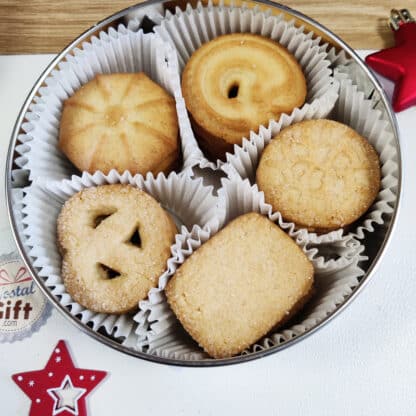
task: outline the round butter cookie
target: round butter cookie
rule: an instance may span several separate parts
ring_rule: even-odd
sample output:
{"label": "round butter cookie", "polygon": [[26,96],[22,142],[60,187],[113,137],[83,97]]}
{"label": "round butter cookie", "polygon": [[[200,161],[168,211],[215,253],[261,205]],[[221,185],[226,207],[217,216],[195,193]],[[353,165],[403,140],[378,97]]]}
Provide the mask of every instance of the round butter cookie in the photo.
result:
{"label": "round butter cookie", "polygon": [[140,301],[147,297],[148,291],[157,285],[159,276],[165,271],[176,232],[176,227],[170,216],[153,197],[142,191],[129,185],[116,184],[99,186],[85,189],[72,196],[64,205],[58,218],[57,225],[58,244],[63,257],[62,266],[62,277],[67,291],[75,301],[90,310],[101,313],[121,314],[135,309]]}
{"label": "round butter cookie", "polygon": [[187,63],[183,73],[182,82],[183,95],[200,146],[207,156],[214,159],[225,159],[225,152],[231,152],[234,144],[242,144],[242,137],[247,137],[251,130],[257,131],[261,124],[267,124],[270,119],[278,119],[282,113],[290,113],[294,108],[302,105],[305,101],[307,90],[305,77],[299,64],[289,52],[275,41],[256,35],[241,33],[219,36],[197,49]]}
{"label": "round butter cookie", "polygon": [[267,145],[261,157],[256,174],[258,187],[264,194],[266,202],[270,203],[275,211],[280,211],[284,219],[310,231],[325,232],[349,225],[366,212],[377,196],[380,186],[380,165],[377,153],[368,141],[351,128],[338,122],[329,120],[310,120],[295,124],[284,129]]}
{"label": "round butter cookie", "polygon": [[60,125],[59,146],[62,151],[79,170],[90,172],[101,171],[106,174],[112,169],[122,172],[127,170],[134,174],[139,173],[144,175],[148,172],[155,174],[162,172],[167,173],[175,167],[179,155],[178,128],[175,101],[166,91],[143,73],[119,73],[106,75],[97,75],[94,79],[83,86],[65,101]]}

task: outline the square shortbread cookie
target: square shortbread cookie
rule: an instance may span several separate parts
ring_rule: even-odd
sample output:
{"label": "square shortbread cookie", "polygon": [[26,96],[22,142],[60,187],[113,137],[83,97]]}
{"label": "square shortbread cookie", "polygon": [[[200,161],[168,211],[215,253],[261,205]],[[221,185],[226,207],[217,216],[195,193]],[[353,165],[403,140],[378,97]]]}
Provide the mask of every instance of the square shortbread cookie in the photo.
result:
{"label": "square shortbread cookie", "polygon": [[290,237],[266,217],[256,213],[249,213],[235,219],[191,255],[177,271],[166,287],[167,299],[174,312],[186,330],[210,356],[217,358],[229,357],[241,352],[266,334],[298,309],[310,292],[313,284],[313,266],[303,252]]}

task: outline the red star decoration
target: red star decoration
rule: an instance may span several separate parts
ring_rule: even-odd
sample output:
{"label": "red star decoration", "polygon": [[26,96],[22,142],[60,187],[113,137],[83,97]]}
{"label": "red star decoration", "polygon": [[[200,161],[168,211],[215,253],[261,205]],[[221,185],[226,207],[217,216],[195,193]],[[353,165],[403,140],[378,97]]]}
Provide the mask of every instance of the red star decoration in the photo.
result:
{"label": "red star decoration", "polygon": [[391,48],[386,49],[367,56],[366,61],[369,66],[376,71],[387,78],[395,82],[395,88],[393,96],[393,109],[398,112],[416,104],[416,22],[409,22],[407,23],[402,23],[398,29],[394,32],[396,46]]}
{"label": "red star decoration", "polygon": [[29,416],[54,416],[59,414],[59,416],[87,416],[86,402],[86,398],[91,391],[103,380],[107,373],[103,371],[76,368],[74,365],[64,340],[60,340],[56,346],[48,362],[43,370],[32,371],[14,374],[12,378],[19,387],[32,401]]}

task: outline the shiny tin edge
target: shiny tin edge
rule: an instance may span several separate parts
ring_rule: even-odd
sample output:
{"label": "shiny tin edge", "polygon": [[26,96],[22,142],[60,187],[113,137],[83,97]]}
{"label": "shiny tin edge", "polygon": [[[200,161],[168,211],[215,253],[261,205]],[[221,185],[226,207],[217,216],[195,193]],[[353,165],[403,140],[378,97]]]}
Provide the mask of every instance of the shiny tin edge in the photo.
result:
{"label": "shiny tin edge", "polygon": [[347,52],[361,68],[370,80],[379,94],[385,109],[395,137],[398,153],[398,168],[399,172],[397,198],[394,211],[385,233],[383,241],[377,253],[360,282],[348,298],[320,323],[294,338],[268,349],[226,359],[182,360],[161,357],[134,350],[122,345],[116,341],[97,332],[85,325],[74,316],[49,292],[42,279],[38,277],[18,233],[17,225],[12,206],[12,168],[14,151],[22,122],[27,111],[37,91],[50,73],[68,52],[109,25],[113,26],[129,12],[154,4],[167,2],[167,0],[149,0],[149,1],[128,7],[97,23],[78,37],[60,52],[51,62],[36,82],[25,101],[14,126],[7,155],[5,181],[6,185],[6,206],[13,236],[20,255],[34,279],[44,294],[59,311],[83,332],[104,344],[126,354],[157,363],[191,367],[208,367],[242,363],[270,355],[274,353],[285,349],[303,340],[323,327],[334,318],[352,302],[367,284],[376,271],[389,244],[391,235],[396,226],[397,218],[401,203],[402,177],[402,163],[397,122],[388,99],[379,82],[358,55],[345,43],[329,30],[311,18],[284,5],[267,0],[258,0],[247,2],[255,5],[257,3],[274,8],[312,27],[316,28],[330,40],[332,45]]}

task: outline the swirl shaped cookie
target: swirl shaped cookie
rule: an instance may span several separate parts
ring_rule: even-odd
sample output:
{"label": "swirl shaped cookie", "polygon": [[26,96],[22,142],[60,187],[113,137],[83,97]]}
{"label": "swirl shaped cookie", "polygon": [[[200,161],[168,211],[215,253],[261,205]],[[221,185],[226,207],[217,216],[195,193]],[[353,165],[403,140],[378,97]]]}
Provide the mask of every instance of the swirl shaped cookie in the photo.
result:
{"label": "swirl shaped cookie", "polygon": [[183,73],[182,82],[183,94],[200,147],[210,158],[224,159],[226,152],[232,151],[234,144],[242,144],[242,137],[247,137],[251,130],[257,131],[260,125],[267,124],[270,119],[278,119],[282,113],[288,113],[304,103],[307,91],[306,82],[303,72],[297,61],[284,47],[269,39],[256,35],[241,33],[219,36],[197,49],[187,63]]}
{"label": "swirl shaped cookie", "polygon": [[166,268],[166,263],[170,255],[170,247],[173,243],[176,232],[175,224],[167,212],[162,209],[158,202],[146,193],[129,185],[116,184],[87,188],[72,196],[64,205],[58,218],[57,225],[58,243],[63,256],[62,267],[62,276],[66,289],[74,300],[88,309],[96,312],[119,314],[127,312],[137,307],[139,301],[146,298],[150,289],[157,286],[158,278]]}
{"label": "swirl shaped cookie", "polygon": [[312,231],[325,232],[349,225],[366,212],[377,196],[380,186],[380,167],[378,154],[368,141],[351,128],[339,122],[328,120],[311,120],[297,123],[282,130],[266,147],[261,157],[256,174],[258,187],[264,192],[266,202],[270,203],[275,211],[280,211],[284,219]]}
{"label": "swirl shaped cookie", "polygon": [[106,174],[112,169],[122,172],[127,170],[134,174],[139,173],[144,175],[148,172],[155,174],[162,172],[167,173],[175,167],[179,155],[178,128],[175,101],[166,91],[143,73],[120,73],[107,75],[97,75],[94,79],[83,86],[65,101],[60,126],[59,147],[70,160],[79,170],[93,173],[99,170]]}

